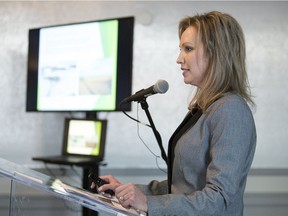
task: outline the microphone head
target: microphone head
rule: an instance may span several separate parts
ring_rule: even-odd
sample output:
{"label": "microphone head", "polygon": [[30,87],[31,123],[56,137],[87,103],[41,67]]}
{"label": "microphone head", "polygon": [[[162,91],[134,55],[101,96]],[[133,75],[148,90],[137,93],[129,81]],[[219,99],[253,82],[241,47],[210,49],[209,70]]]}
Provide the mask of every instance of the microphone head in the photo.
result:
{"label": "microphone head", "polygon": [[154,92],[156,93],[160,93],[162,94],[167,92],[169,88],[169,85],[167,81],[163,80],[158,80],[155,84],[153,88]]}

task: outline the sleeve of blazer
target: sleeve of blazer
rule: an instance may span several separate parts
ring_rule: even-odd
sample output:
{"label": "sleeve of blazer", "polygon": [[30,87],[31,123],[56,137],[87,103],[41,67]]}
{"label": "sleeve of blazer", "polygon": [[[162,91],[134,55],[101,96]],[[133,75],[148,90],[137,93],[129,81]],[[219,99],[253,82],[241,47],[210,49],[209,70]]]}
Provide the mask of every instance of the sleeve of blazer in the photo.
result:
{"label": "sleeve of blazer", "polygon": [[[209,134],[209,144],[206,174],[206,180],[204,188],[188,193],[169,194],[158,196],[152,195],[147,197],[148,201],[148,214],[154,216],[167,215],[175,215],[179,216],[184,215],[199,215],[203,216],[210,215],[219,215],[223,216],[230,215],[243,215],[243,194],[245,189],[246,179],[254,156],[256,140],[256,131],[252,114],[248,106],[244,101],[234,97],[226,99],[220,99],[213,104],[208,111],[194,127],[202,127],[201,130],[205,130],[205,134]],[[190,170],[193,174],[193,166]]]}
{"label": "sleeve of blazer", "polygon": [[160,182],[155,180],[153,180],[147,185],[137,185],[144,194],[149,195],[160,195],[167,194],[168,190],[168,185],[167,180],[161,181]]}

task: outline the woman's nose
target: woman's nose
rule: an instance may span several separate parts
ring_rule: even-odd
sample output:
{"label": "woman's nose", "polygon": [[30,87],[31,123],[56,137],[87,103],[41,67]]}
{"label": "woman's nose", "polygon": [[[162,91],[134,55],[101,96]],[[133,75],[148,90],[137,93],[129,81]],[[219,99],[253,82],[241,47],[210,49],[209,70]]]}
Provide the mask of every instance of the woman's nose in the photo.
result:
{"label": "woman's nose", "polygon": [[184,59],[181,55],[181,54],[180,52],[176,60],[177,65],[178,64],[180,64],[184,63]]}

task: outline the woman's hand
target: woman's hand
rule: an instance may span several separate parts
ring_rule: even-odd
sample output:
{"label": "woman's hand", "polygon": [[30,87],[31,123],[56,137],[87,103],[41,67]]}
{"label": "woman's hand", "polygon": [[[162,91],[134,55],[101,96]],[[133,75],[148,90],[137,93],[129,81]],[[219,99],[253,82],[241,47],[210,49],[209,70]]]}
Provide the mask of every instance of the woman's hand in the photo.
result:
{"label": "woman's hand", "polygon": [[147,197],[141,192],[139,188],[134,185],[134,184],[129,183],[127,184],[123,184],[116,187],[115,192],[116,197],[119,201],[122,206],[126,208],[130,208],[132,207],[137,210],[141,210],[142,211],[147,212],[148,207],[147,206]]}
{"label": "woman's hand", "polygon": [[[121,205],[126,208],[130,208],[132,207],[137,210],[141,210],[142,211],[147,212],[148,207],[147,206],[147,198],[144,193],[141,192],[140,189],[133,184],[130,183],[126,184],[121,184],[114,176],[110,175],[104,175],[106,176],[101,176],[99,177],[109,183],[100,186],[102,187],[97,188],[98,192],[103,194],[104,196],[112,198],[111,197],[111,195],[104,192],[105,191],[109,189],[114,191],[116,197]],[[91,188],[95,188],[96,184],[92,182],[91,187]]]}
{"label": "woman's hand", "polygon": [[[103,185],[102,186],[97,188],[98,193],[100,193],[107,197],[111,198],[111,195],[107,193],[104,192],[109,189],[115,191],[116,187],[117,187],[122,184],[117,180],[116,180],[114,176],[110,175],[105,175],[107,176],[101,176],[99,177],[108,183]],[[93,182],[92,181],[91,187],[92,189],[96,187],[96,184]]]}

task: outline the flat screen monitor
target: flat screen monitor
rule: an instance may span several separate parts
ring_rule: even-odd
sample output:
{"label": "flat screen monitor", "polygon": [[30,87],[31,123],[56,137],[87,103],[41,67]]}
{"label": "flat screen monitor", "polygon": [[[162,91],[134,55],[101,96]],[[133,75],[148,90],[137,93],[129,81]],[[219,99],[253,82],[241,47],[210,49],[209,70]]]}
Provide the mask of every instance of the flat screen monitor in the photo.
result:
{"label": "flat screen monitor", "polygon": [[76,111],[83,111],[87,112],[131,110],[131,104],[125,104],[120,107],[120,102],[125,98],[131,95],[132,81],[132,71],[133,49],[134,17],[118,18],[86,22],[60,25],[29,29],[28,68],[27,84],[26,111],[52,112],[67,111],[71,112]]}

